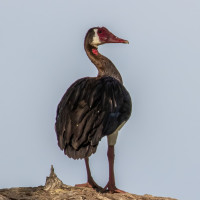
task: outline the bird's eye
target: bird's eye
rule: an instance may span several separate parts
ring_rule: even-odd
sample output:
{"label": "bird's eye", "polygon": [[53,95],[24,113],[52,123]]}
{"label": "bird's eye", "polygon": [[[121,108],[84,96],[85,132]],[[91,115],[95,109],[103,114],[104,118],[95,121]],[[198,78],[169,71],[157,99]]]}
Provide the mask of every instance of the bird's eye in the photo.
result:
{"label": "bird's eye", "polygon": [[103,32],[100,30],[98,30],[98,33],[101,34]]}

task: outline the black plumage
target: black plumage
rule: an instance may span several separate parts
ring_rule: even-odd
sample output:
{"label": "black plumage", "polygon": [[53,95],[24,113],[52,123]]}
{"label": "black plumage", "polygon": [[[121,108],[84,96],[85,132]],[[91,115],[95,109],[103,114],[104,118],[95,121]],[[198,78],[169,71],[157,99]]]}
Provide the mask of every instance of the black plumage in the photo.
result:
{"label": "black plumage", "polygon": [[107,153],[109,166],[109,180],[103,190],[104,192],[107,188],[111,192],[124,192],[115,186],[114,163],[114,146],[115,146],[119,130],[129,118],[131,114],[131,99],[129,94],[123,85],[122,77],[116,67],[109,59],[98,52],[98,46],[107,43],[123,43],[127,45],[128,41],[117,37],[107,29],[104,27],[95,27],[90,29],[89,29],[85,37],[84,46],[87,55],[91,61],[96,67],[98,71],[97,77],[88,77],[80,79],[73,83],[65,93],[58,106],[55,126],[55,130],[57,135],[58,145],[68,157],[76,159],[84,158],[87,172],[87,183],[76,185],[79,187],[90,187],[102,190],[102,189],[94,180],[91,174],[89,163],[89,156],[96,151],[98,144],[102,137],[108,136],[108,149]]}
{"label": "black plumage", "polygon": [[121,124],[129,119],[131,112],[131,99],[129,94],[123,85],[119,81],[112,77],[106,76],[98,77],[93,78],[89,77],[80,79],[71,85],[64,95],[59,104],[57,110],[57,114],[55,127],[59,146],[64,151],[66,155],[75,159],[89,157],[91,154],[96,152],[97,146],[102,137],[112,134]]}

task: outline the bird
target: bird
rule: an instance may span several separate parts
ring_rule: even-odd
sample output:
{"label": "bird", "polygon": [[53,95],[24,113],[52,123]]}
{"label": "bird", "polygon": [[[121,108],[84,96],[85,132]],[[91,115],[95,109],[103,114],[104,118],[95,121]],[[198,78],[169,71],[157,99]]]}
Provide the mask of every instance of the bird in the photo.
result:
{"label": "bird", "polygon": [[[58,145],[63,152],[70,158],[77,159],[84,159],[87,173],[87,182],[83,184],[77,184],[78,187],[91,187],[95,189],[103,189],[103,191],[108,191],[112,193],[119,193],[124,191],[117,188],[115,183],[114,164],[114,148],[117,140],[118,132],[130,117],[132,110],[132,103],[130,95],[124,86],[121,75],[111,60],[99,53],[98,46],[108,43],[121,43],[128,44],[129,42],[116,36],[104,27],[94,27],[89,29],[85,37],[84,44],[84,48],[88,57],[95,66],[96,66],[98,73],[96,77],[84,77],[76,81],[69,87],[58,105],[56,115],[55,130],[57,137]],[[107,154],[109,166],[109,177],[108,182],[104,188],[100,187],[94,180],[91,174],[89,163],[89,157],[96,152],[100,140],[105,136],[107,137],[108,147]]]}

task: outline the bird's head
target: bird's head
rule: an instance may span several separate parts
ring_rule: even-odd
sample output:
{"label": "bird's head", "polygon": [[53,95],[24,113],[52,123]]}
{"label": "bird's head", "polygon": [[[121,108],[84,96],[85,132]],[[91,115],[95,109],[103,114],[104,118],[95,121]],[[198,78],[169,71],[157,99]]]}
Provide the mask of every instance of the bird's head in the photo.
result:
{"label": "bird's head", "polygon": [[97,48],[100,45],[107,43],[124,43],[128,44],[129,42],[126,40],[119,38],[109,31],[107,28],[103,27],[93,27],[95,28],[91,28],[87,33],[85,38],[85,42],[86,42],[93,46]]}

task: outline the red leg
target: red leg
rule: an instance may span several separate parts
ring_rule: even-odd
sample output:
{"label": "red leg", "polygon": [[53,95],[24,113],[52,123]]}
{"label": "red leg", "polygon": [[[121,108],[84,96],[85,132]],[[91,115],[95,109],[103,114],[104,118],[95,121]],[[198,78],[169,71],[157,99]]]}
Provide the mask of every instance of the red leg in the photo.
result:
{"label": "red leg", "polygon": [[104,190],[108,189],[109,192],[114,193],[124,193],[126,192],[121,190],[117,188],[116,189],[115,183],[114,168],[114,146],[108,145],[108,150],[107,154],[109,163],[109,180],[107,184],[104,189]]}
{"label": "red leg", "polygon": [[102,188],[96,184],[95,180],[94,182],[92,175],[91,177],[91,173],[89,165],[89,158],[85,158],[85,162],[87,173],[87,183],[81,184],[77,184],[74,186],[79,187],[88,187],[97,189],[101,190]]}

